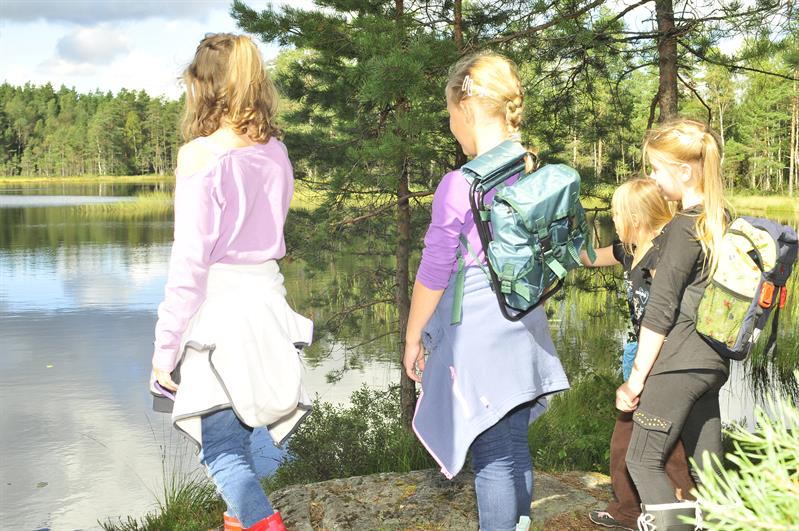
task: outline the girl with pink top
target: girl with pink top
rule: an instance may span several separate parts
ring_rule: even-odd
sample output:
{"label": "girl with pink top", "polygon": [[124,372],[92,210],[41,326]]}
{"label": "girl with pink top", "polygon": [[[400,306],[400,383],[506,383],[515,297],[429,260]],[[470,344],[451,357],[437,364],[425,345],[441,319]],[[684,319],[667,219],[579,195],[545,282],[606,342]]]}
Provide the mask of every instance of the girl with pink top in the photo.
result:
{"label": "girl with pink top", "polygon": [[226,503],[225,529],[285,530],[279,513],[274,512],[254,472],[249,440],[253,427],[266,426],[276,444],[281,444],[310,410],[310,402],[301,382],[301,364],[296,346],[311,342],[312,322],[294,313],[286,302],[283,278],[275,261],[286,255],[283,229],[293,191],[293,171],[284,145],[276,137],[275,116],[278,97],[255,45],[245,36],[218,34],[203,38],[183,76],[186,88],[186,104],[183,131],[189,142],[179,150],[175,196],[175,230],[164,300],[159,307],[155,335],[151,392],[174,399],[171,416],[175,427],[197,445],[199,456]]}

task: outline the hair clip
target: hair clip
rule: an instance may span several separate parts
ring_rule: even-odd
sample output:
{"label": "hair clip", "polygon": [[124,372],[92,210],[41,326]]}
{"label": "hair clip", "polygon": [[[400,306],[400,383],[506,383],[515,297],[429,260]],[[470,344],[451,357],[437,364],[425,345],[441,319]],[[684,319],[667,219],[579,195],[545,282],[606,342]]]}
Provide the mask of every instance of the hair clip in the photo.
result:
{"label": "hair clip", "polygon": [[473,78],[467,74],[464,78],[462,85],[462,91],[468,96],[472,96],[476,93],[477,96],[484,96],[488,93],[484,88],[479,85],[475,86]]}
{"label": "hair clip", "polygon": [[462,85],[462,92],[465,92],[467,96],[472,96],[473,80],[470,76],[470,75],[467,74],[464,78]]}

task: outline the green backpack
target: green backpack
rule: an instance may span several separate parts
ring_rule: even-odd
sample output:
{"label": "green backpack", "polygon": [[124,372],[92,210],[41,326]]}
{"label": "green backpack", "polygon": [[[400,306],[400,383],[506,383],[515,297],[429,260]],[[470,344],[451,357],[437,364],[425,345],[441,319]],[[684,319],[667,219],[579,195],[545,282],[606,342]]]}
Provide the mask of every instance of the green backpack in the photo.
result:
{"label": "green backpack", "polygon": [[[464,165],[461,170],[470,183],[470,205],[488,264],[488,269],[480,261],[464,236],[460,236],[461,244],[484,271],[497,297],[501,312],[506,319],[517,322],[560,289],[568,271],[581,265],[580,252],[584,247],[591,261],[596,258],[591,244],[584,210],[579,200],[580,178],[576,170],[561,164],[546,165],[531,173],[525,173],[525,160],[528,153],[520,143],[508,140]],[[453,325],[461,321],[465,268],[465,262],[459,247],[457,256],[458,264],[452,318]],[[495,187],[496,193],[488,206],[484,202],[484,196]],[[505,186],[505,181],[520,173],[517,182]]]}

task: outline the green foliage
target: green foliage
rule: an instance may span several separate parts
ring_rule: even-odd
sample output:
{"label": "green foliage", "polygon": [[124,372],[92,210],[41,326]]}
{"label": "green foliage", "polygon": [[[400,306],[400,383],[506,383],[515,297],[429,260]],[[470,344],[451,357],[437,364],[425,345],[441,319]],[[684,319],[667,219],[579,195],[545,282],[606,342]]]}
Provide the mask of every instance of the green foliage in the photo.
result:
{"label": "green foliage", "polygon": [[[573,382],[570,390],[551,399],[548,411],[530,426],[530,446],[535,467],[545,470],[574,470],[608,472],[609,460],[609,445],[617,413],[614,406],[616,389],[621,382],[620,376],[597,373],[589,373],[577,382]],[[591,404],[590,408],[586,410],[586,404]]]}
{"label": "green foliage", "polygon": [[161,175],[171,171],[174,166],[179,140],[177,125],[181,102],[151,97],[142,91],[134,92],[123,89],[116,95],[98,92],[81,94],[62,86],[57,92],[49,83],[39,87],[28,84],[18,88],[5,83],[0,86],[0,175],[46,176],[99,175],[123,175],[153,173]]}
{"label": "green foliage", "polygon": [[384,472],[402,472],[433,467],[434,463],[415,436],[401,425],[400,418],[399,390],[396,386],[384,391],[364,387],[350,395],[351,405],[347,407],[335,406],[318,399],[314,401],[314,411],[288,442],[289,457],[280,466],[274,476],[266,480],[267,490],[271,491],[290,484],[305,483]]}
{"label": "green foliage", "polygon": [[[716,468],[708,463],[699,472],[700,482],[697,498],[703,513],[703,528],[709,531],[747,531],[753,529],[787,530],[799,528],[799,413],[796,404],[784,398],[774,398],[772,394],[767,401],[767,413],[760,408],[756,411],[757,428],[753,434],[741,427],[733,427],[730,434],[736,450],[726,456],[736,469],[723,471],[714,455]],[[795,372],[793,376],[799,380],[799,372]]]}

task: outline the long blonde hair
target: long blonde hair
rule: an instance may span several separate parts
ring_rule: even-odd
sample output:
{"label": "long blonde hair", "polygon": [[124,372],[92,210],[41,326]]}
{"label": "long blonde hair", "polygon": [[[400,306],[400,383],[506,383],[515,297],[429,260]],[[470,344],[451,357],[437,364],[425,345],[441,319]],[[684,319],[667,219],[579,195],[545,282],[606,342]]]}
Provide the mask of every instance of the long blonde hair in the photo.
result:
{"label": "long blonde hair", "polygon": [[643,145],[643,155],[650,161],[654,160],[666,164],[689,164],[697,184],[697,190],[702,196],[703,212],[696,217],[695,228],[698,238],[710,267],[710,276],[714,273],[718,264],[721,243],[727,224],[726,203],[724,197],[724,185],[721,167],[721,145],[718,135],[705,123],[680,117],[648,132]]}
{"label": "long blonde hair", "polygon": [[278,98],[276,89],[270,78],[257,48],[250,38],[242,35],[222,34],[209,34],[199,43],[193,60],[183,73],[182,78],[186,88],[185,112],[182,123],[182,131],[186,141],[201,136],[208,136],[224,124],[229,124],[237,134],[245,134],[254,142],[264,143],[279,133],[274,121],[277,110]]}
{"label": "long blonde hair", "polygon": [[652,233],[660,229],[668,223],[673,217],[673,210],[668,202],[664,199],[658,186],[653,180],[645,178],[637,178],[628,181],[619,186],[614,192],[611,202],[611,207],[614,219],[618,220],[617,229],[620,238],[623,242],[627,251],[632,252],[630,242],[634,240],[635,221],[637,218],[639,225],[638,230]]}
{"label": "long blonde hair", "polygon": [[[468,98],[474,98],[473,103],[479,105],[486,114],[504,121],[509,137],[521,140],[521,127],[524,105],[522,86],[517,67],[511,60],[499,54],[482,52],[463,57],[450,68],[445,92],[449,101],[458,104]],[[526,171],[531,172],[535,164],[531,155],[526,162]]]}

